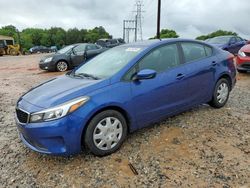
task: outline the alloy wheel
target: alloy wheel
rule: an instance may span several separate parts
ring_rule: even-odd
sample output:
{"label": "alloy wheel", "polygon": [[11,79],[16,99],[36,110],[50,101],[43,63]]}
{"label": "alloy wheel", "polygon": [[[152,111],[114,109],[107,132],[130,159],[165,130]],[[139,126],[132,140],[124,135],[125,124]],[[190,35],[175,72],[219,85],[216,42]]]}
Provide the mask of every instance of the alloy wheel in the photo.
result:
{"label": "alloy wheel", "polygon": [[63,61],[59,61],[57,64],[57,70],[61,72],[63,72],[67,70],[68,68],[68,67],[67,63]]}

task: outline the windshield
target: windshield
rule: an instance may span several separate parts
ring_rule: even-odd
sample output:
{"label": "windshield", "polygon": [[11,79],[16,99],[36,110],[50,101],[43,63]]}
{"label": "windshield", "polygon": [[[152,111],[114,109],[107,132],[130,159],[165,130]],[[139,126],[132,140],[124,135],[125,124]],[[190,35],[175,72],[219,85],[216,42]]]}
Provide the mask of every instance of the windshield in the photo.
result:
{"label": "windshield", "polygon": [[57,53],[62,54],[67,52],[74,47],[74,45],[71,45],[67,46],[58,51]]}
{"label": "windshield", "polygon": [[117,73],[119,71],[131,60],[139,53],[142,51],[142,48],[122,47],[116,47],[118,48],[113,48],[97,56],[89,61],[85,64],[78,68],[74,73],[75,76],[80,75],[90,75],[95,78],[101,79],[110,77]]}
{"label": "windshield", "polygon": [[219,44],[227,44],[231,38],[232,37],[228,36],[226,37],[218,37],[212,38],[207,41],[208,43]]}

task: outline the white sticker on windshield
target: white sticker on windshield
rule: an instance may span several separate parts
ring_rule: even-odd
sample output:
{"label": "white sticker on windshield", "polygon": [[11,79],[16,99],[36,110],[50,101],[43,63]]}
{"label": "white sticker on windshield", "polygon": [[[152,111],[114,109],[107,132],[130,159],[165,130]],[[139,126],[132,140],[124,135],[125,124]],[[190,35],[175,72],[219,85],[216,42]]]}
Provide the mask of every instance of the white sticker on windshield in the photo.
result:
{"label": "white sticker on windshield", "polygon": [[127,48],[126,51],[131,52],[137,52],[141,50],[141,48]]}

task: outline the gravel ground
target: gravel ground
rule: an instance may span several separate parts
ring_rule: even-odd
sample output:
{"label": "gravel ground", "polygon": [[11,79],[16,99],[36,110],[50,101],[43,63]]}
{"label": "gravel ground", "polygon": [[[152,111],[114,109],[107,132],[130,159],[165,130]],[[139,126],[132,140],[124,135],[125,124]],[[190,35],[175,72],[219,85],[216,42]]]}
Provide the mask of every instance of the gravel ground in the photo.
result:
{"label": "gravel ground", "polygon": [[243,187],[250,187],[250,74],[238,74],[238,82],[231,95],[227,105],[221,109],[214,109],[206,105],[199,106],[179,115],[169,118],[162,122],[136,132],[130,135],[120,150],[112,155],[100,158],[88,153],[82,153],[76,156],[68,158],[43,155],[32,151],[24,146],[19,139],[14,119],[15,104],[19,96],[33,86],[52,77],[59,75],[61,73],[50,73],[38,70],[37,64],[42,55],[29,55],[31,56],[8,57],[0,57],[0,177],[0,187],[126,187]]}

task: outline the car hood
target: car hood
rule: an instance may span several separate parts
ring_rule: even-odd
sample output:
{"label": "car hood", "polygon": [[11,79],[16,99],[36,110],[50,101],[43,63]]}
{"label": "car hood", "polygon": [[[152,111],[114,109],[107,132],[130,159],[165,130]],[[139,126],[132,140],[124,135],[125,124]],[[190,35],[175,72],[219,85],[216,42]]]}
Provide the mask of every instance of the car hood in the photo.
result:
{"label": "car hood", "polygon": [[245,52],[250,53],[250,44],[246,45],[241,48],[241,51]]}
{"label": "car hood", "polygon": [[48,58],[53,57],[57,54],[49,54],[51,55],[47,55],[41,58],[41,61],[43,61]]}
{"label": "car hood", "polygon": [[[59,57],[59,58],[65,55],[65,54],[59,54],[59,53],[50,54],[50,55],[48,55],[41,58],[41,61],[44,61],[45,59],[50,58],[50,57],[57,58]],[[59,56],[61,56],[59,57]]]}
{"label": "car hood", "polygon": [[24,95],[22,96],[21,100],[24,100],[38,107],[45,108],[53,107],[73,99],[79,97],[86,95],[90,92],[97,89],[107,86],[109,84],[109,80],[97,80],[85,79],[73,78],[66,75],[62,76],[60,76],[43,83],[35,87],[30,90]]}

